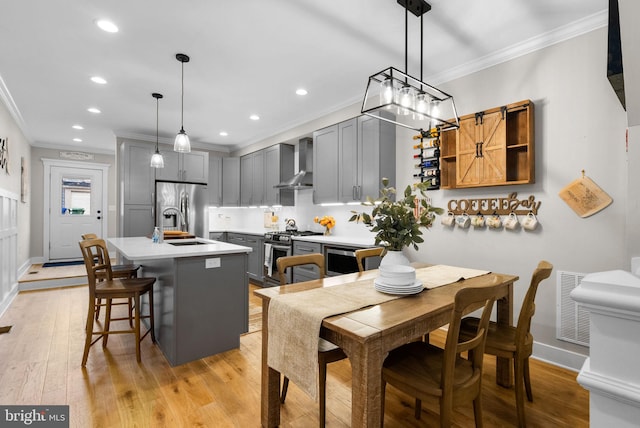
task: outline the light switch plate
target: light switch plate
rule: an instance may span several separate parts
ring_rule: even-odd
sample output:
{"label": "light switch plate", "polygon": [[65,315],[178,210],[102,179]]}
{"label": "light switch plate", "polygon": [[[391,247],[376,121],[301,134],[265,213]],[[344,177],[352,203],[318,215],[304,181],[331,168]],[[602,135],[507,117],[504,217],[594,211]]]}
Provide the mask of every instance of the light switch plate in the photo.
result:
{"label": "light switch plate", "polygon": [[221,263],[220,258],[207,258],[205,262],[205,268],[209,269],[210,268],[217,268],[221,266]]}

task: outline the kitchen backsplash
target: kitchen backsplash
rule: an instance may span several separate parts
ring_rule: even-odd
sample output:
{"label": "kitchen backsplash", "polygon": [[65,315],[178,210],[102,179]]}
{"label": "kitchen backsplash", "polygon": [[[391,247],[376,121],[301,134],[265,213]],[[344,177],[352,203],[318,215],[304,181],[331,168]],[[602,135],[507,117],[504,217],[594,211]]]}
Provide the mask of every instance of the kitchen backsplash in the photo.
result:
{"label": "kitchen backsplash", "polygon": [[[285,219],[294,218],[299,230],[324,231],[324,227],[313,222],[315,216],[321,217],[326,215],[333,216],[336,221],[336,225],[332,230],[332,235],[339,237],[368,238],[373,235],[362,223],[353,223],[348,221],[352,214],[352,210],[361,210],[366,207],[355,205],[323,206],[313,204],[312,191],[308,190],[296,191],[296,201],[294,207],[269,208],[278,216],[278,224],[280,231],[285,229]],[[209,230],[245,229],[258,230],[264,227],[264,208],[209,208]]]}

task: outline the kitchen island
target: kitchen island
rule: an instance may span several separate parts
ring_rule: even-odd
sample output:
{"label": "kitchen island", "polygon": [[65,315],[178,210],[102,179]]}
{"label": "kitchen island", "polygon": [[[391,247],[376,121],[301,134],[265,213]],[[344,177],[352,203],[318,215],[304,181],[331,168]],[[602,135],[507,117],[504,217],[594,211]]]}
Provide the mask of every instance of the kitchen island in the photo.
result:
{"label": "kitchen island", "polygon": [[[159,347],[171,365],[175,366],[239,347],[240,334],[248,332],[248,255],[252,248],[204,239],[188,239],[166,240],[162,243],[153,243],[148,237],[120,237],[107,240],[127,262],[142,265],[138,276],[152,276],[157,278],[154,289],[155,334]],[[144,300],[142,309],[149,302]]]}

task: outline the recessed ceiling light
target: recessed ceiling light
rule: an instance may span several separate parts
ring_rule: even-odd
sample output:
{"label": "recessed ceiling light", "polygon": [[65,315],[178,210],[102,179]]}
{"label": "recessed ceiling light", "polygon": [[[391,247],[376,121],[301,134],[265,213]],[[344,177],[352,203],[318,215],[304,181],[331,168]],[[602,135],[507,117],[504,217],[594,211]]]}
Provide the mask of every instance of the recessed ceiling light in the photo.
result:
{"label": "recessed ceiling light", "polygon": [[82,142],[82,139],[78,138],[74,138],[73,141],[76,142]]}
{"label": "recessed ceiling light", "polygon": [[260,117],[258,115],[254,114],[249,117],[252,120],[256,121],[260,119]]}
{"label": "recessed ceiling light", "polygon": [[76,124],[77,125],[73,125],[72,128],[78,130],[83,130],[84,128],[83,126]]}
{"label": "recessed ceiling light", "polygon": [[87,110],[92,113],[97,114],[101,113],[101,112],[98,108],[92,107],[90,108],[87,109]]}
{"label": "recessed ceiling light", "polygon": [[92,78],[91,76],[91,81],[98,84],[106,84],[107,82],[105,79],[99,76],[93,76]]}
{"label": "recessed ceiling light", "polygon": [[101,19],[96,21],[96,25],[101,29],[106,32],[113,33],[115,33],[119,31],[118,27],[112,22],[108,20],[105,19]]}
{"label": "recessed ceiling light", "polygon": [[306,89],[300,88],[296,90],[296,94],[302,96],[307,95],[308,91]]}
{"label": "recessed ceiling light", "polygon": [[228,136],[228,133],[224,131],[222,131],[218,134],[221,136]]}

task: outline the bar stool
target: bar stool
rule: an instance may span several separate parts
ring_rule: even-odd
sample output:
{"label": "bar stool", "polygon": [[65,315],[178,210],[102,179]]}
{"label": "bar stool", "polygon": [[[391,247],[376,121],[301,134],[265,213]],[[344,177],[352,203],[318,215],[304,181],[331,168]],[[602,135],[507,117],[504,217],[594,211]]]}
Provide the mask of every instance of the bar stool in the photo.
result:
{"label": "bar stool", "polygon": [[[132,264],[119,264],[115,265],[112,265],[113,278],[121,278],[125,279],[136,278],[140,265]],[[112,303],[112,305],[120,305],[127,304],[130,317],[130,325],[133,326],[133,319],[132,315],[133,311],[133,304],[132,299],[127,299],[127,302],[122,302]],[[95,319],[98,321],[101,307],[106,306],[99,298],[96,303],[97,309],[95,313]],[[82,234],[81,236],[83,240],[98,239],[97,235],[93,233]],[[100,272],[98,279],[105,279],[103,272]],[[99,255],[95,255],[95,257],[99,257]]]}
{"label": "bar stool", "polygon": [[[86,326],[86,336],[82,362],[82,367],[86,365],[90,347],[102,338],[103,349],[107,346],[108,335],[129,333],[134,334],[136,342],[136,360],[141,363],[140,350],[140,342],[150,333],[152,342],[156,343],[154,331],[154,317],[153,288],[156,278],[152,277],[114,279],[107,247],[105,241],[101,239],[87,239],[79,242],[87,272],[89,291],[89,305]],[[129,320],[131,325],[131,312],[127,318],[111,318],[112,298],[124,298],[133,300],[133,324],[130,330],[110,330],[111,321]],[[101,299],[106,299],[105,321],[102,329],[94,330],[94,319],[99,306],[95,303]],[[141,313],[140,297],[148,293],[149,305],[149,314],[144,317]],[[140,320],[149,319],[149,328],[141,337],[140,330]],[[94,335],[99,337],[93,339]]]}

